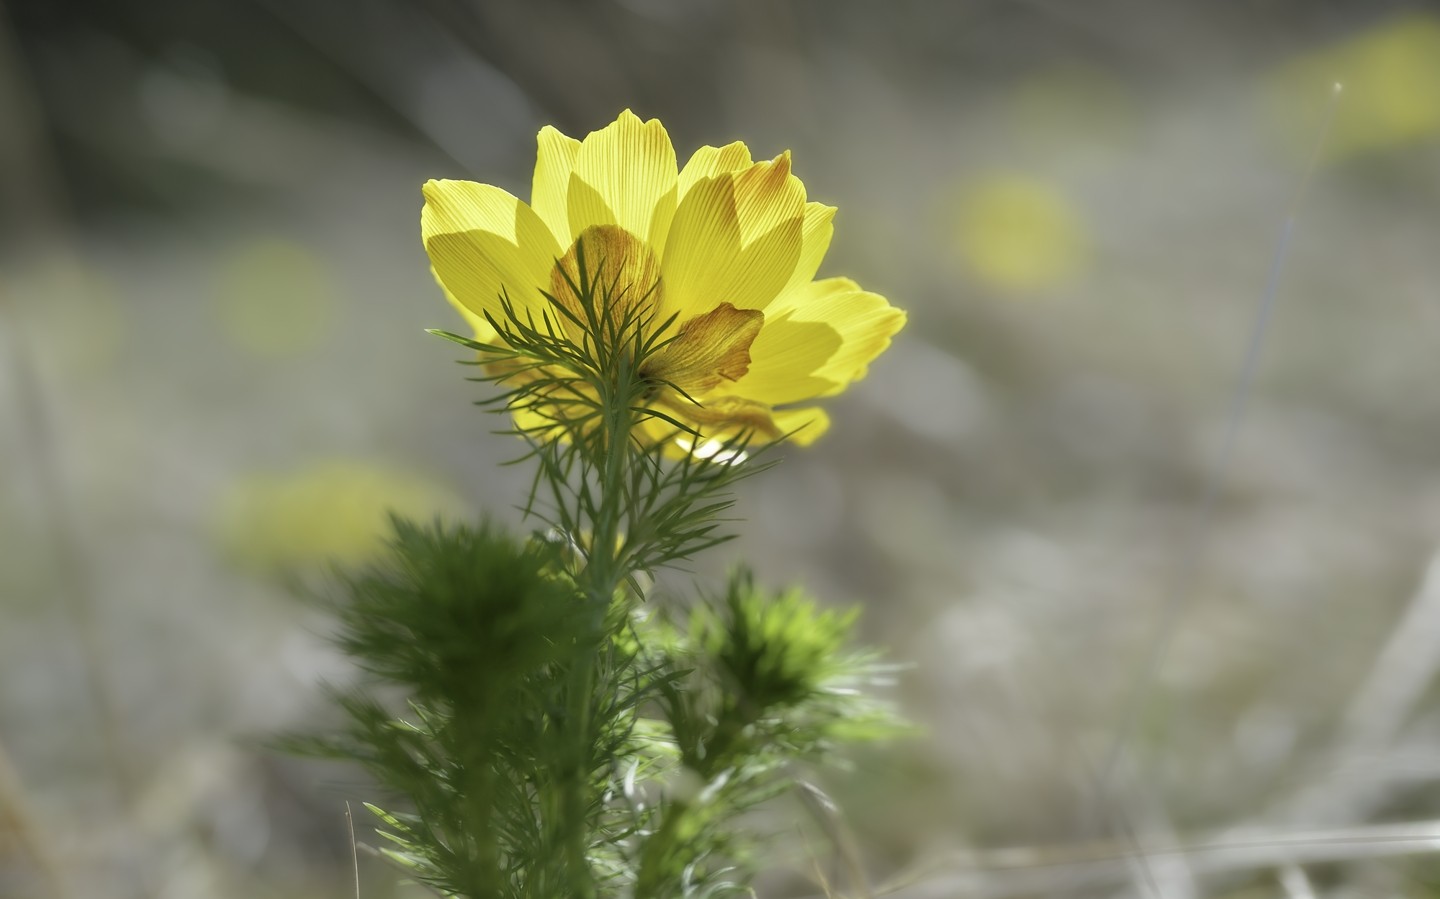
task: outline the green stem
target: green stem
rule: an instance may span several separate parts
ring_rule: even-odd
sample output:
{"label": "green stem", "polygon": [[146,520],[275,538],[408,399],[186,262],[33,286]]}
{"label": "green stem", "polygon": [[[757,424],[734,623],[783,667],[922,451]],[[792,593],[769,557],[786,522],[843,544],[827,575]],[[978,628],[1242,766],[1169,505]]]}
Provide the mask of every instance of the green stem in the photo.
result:
{"label": "green stem", "polygon": [[678,892],[686,860],[684,827],[687,823],[693,807],[686,800],[675,800],[667,809],[660,828],[646,840],[633,894],[634,899],[655,899]]}
{"label": "green stem", "polygon": [[579,578],[598,639],[593,659],[572,669],[569,696],[568,720],[575,725],[575,757],[562,779],[563,826],[566,833],[565,857],[572,892],[581,899],[592,899],[598,894],[588,859],[589,826],[588,811],[594,748],[600,735],[595,732],[597,705],[604,697],[597,695],[597,685],[608,685],[613,681],[612,672],[599,670],[607,665],[610,634],[602,632],[615,593],[628,575],[620,570],[617,547],[625,514],[624,486],[628,465],[632,463],[629,438],[633,415],[629,405],[629,371],[620,371],[604,412],[603,457],[594,468],[600,473],[599,500],[592,512],[587,560]]}

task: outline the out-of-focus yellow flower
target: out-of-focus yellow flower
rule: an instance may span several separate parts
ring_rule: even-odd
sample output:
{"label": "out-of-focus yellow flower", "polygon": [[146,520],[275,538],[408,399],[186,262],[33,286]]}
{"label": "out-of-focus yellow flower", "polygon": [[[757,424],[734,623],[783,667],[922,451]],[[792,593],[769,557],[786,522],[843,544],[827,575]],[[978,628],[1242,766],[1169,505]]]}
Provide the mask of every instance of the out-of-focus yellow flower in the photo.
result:
{"label": "out-of-focus yellow flower", "polygon": [[451,491],[416,473],[345,459],[318,461],[290,473],[249,475],[235,482],[221,499],[218,522],[222,544],[228,555],[246,567],[262,571],[289,571],[333,563],[348,566],[363,562],[381,547],[381,540],[388,532],[389,513],[424,522],[438,515],[465,513]]}
{"label": "out-of-focus yellow flower", "polygon": [[804,185],[792,173],[789,153],[756,163],[743,143],[700,148],[681,169],[667,133],[658,120],[643,122],[626,109],[615,122],[577,141],[548,126],[541,131],[530,205],[494,186],[458,181],[431,181],[425,185],[421,232],[438,281],[482,342],[495,343],[498,336],[483,316],[502,320],[502,290],[522,317],[531,313],[538,320],[552,298],[569,307],[577,302],[568,283],[578,273],[577,244],[583,244],[585,265],[627,302],[653,304],[657,324],[674,319],[660,338],[670,341],[650,359],[641,375],[667,384],[646,398],[650,408],[692,426],[704,439],[699,441],[656,418],[641,424],[637,436],[699,453],[717,441],[747,433],[773,439],[790,433],[802,445],[815,440],[829,425],[824,411],[806,402],[838,393],[860,378],[905,322],[905,314],[846,278],[813,279],[831,238],[834,208],[807,200]]}
{"label": "out-of-focus yellow flower", "polygon": [[1270,75],[1261,97],[1266,120],[1277,124],[1297,153],[1309,153],[1330,98],[1332,84],[1341,84],[1344,90],[1323,152],[1332,159],[1348,159],[1402,146],[1440,133],[1440,15],[1416,12],[1390,19],[1344,42],[1296,57]]}
{"label": "out-of-focus yellow flower", "polygon": [[322,261],[302,245],[278,238],[265,237],[236,246],[223,261],[217,274],[216,299],[223,335],[242,349],[261,356],[288,356],[304,352],[320,344],[335,316],[336,298],[333,277]]}
{"label": "out-of-focus yellow flower", "polygon": [[1056,287],[1077,277],[1088,264],[1089,245],[1081,220],[1061,191],[1041,180],[1014,173],[993,173],[977,179],[961,189],[955,227],[959,252],[971,274],[986,285],[1007,291],[1028,292]]}

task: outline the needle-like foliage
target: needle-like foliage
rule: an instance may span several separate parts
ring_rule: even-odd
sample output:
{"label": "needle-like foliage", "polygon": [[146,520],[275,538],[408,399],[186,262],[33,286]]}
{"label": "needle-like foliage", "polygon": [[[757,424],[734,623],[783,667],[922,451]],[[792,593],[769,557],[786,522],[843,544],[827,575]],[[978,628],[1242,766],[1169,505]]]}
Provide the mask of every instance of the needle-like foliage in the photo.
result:
{"label": "needle-like foliage", "polygon": [[360,688],[333,694],[347,721],[339,733],[294,742],[305,750],[361,761],[387,795],[370,804],[394,859],[446,896],[506,899],[704,897],[746,890],[759,857],[740,815],[794,786],[796,764],[821,759],[841,741],[886,734],[886,715],[854,687],[874,672],[872,658],[845,649],[854,615],[822,611],[794,592],[771,597],[737,574],[724,595],[664,616],[647,607],[644,586],[653,570],[724,541],[731,486],[757,470],[746,433],[680,459],[665,458],[665,442],[634,439],[637,428],[690,428],[646,404],[660,386],[647,363],[668,343],[652,304],[602,273],[624,269],[577,246],[575,273],[561,269],[571,304],[549,293],[543,313],[522,313],[505,298],[490,324],[499,338],[493,345],[442,334],[477,351],[482,380],[501,388],[491,407],[514,418],[536,470],[526,509],[549,527],[524,540],[493,526],[418,525],[398,520],[387,558],[338,582],[336,642],[370,677]]}

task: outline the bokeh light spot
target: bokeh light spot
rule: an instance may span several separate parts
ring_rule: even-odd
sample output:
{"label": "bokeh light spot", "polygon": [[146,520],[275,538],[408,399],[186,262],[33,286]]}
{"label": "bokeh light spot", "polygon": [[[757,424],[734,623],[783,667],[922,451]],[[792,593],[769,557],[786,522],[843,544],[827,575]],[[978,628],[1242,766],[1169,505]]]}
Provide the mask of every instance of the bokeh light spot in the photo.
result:
{"label": "bokeh light spot", "polygon": [[1298,56],[1271,74],[1262,90],[1262,113],[1279,131],[1289,147],[1298,154],[1309,154],[1336,82],[1344,87],[1324,150],[1329,159],[1357,158],[1432,138],[1440,132],[1440,17],[1426,13],[1413,13],[1389,20],[1349,40]]}
{"label": "bokeh light spot", "polygon": [[327,266],[308,249],[291,241],[266,236],[237,247],[221,262],[217,286],[217,307],[224,335],[235,345],[254,354],[271,357],[297,355],[320,346],[335,316],[337,301],[334,279]]}
{"label": "bokeh light spot", "polygon": [[1088,265],[1088,241],[1083,224],[1072,204],[1057,187],[1045,181],[1017,173],[994,173],[980,178],[961,188],[956,225],[956,239],[962,259],[973,276],[987,285],[1004,291],[1031,292],[1055,287],[1074,280]]}
{"label": "bokeh light spot", "polygon": [[261,572],[278,573],[335,564],[350,566],[368,560],[383,544],[390,512],[422,522],[438,516],[463,516],[468,512],[452,491],[420,473],[355,460],[331,459],[315,462],[287,473],[256,473],[241,477],[222,495],[217,514],[220,543],[228,556],[245,568]]}

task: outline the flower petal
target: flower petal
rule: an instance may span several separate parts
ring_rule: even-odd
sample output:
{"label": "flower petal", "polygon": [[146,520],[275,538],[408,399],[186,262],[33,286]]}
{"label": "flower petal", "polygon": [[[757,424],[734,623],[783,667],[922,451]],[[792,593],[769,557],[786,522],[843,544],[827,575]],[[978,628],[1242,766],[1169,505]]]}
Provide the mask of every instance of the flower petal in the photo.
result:
{"label": "flower petal", "polygon": [[665,346],[646,366],[644,374],[654,380],[667,382],[695,399],[724,381],[737,381],[745,375],[750,365],[749,348],[762,329],[765,314],[752,310],[741,310],[725,302],[710,312],[690,319],[682,324],[678,336]]}
{"label": "flower petal", "polygon": [[472,311],[459,301],[450,290],[447,289],[432,265],[431,270],[446,299],[456,310],[471,329],[473,338],[477,343],[494,344],[498,341],[498,334],[495,329],[486,319]]}
{"label": "flower petal", "polygon": [[[748,147],[742,142],[737,141],[720,148],[705,146],[698,149],[680,172],[677,184],[677,204],[699,180],[721,174],[741,171],[753,165]],[[664,249],[669,237],[669,226],[673,220],[673,215],[662,224],[657,218],[652,229],[651,242],[657,254],[663,258]]]}
{"label": "flower petal", "polygon": [[676,417],[693,425],[702,438],[723,441],[747,435],[754,441],[761,442],[788,438],[800,445],[807,445],[822,435],[829,425],[828,415],[818,407],[776,410],[761,402],[738,396],[715,397],[699,405],[686,404]]}
{"label": "flower petal", "polygon": [[829,418],[823,409],[812,407],[797,409],[775,410],[765,404],[739,397],[719,397],[698,406],[677,397],[676,401],[661,404],[666,415],[686,424],[691,430],[681,430],[660,418],[648,418],[639,428],[648,444],[664,444],[666,456],[679,459],[692,454],[703,456],[712,455],[727,442],[745,437],[751,446],[759,446],[767,442],[786,439],[802,447],[811,444],[828,430]]}
{"label": "flower petal", "polygon": [[808,201],[804,207],[804,217],[801,236],[802,246],[795,270],[781,294],[799,288],[812,281],[830,244],[833,234],[833,219],[836,211],[835,207]]}
{"label": "flower petal", "polygon": [[775,410],[772,415],[774,425],[782,434],[786,435],[789,442],[799,446],[808,446],[829,430],[830,422],[828,414],[820,407],[805,407],[807,408]]}
{"label": "flower petal", "polygon": [[723,173],[697,180],[675,212],[662,261],[669,305],[683,317],[704,313],[725,301],[739,308],[765,309],[789,280],[801,254],[804,198],[803,188],[793,189],[786,156],[769,163],[759,163],[739,174]]}
{"label": "flower petal", "polygon": [[[587,228],[551,270],[550,293],[582,322],[590,315],[583,309],[576,287],[586,287],[598,306],[605,303],[605,309],[595,309],[594,313],[604,315],[608,309],[610,329],[632,321],[632,314],[638,305],[658,306],[661,300],[659,266],[653,254],[643,241],[617,225],[600,225]],[[580,260],[582,252],[585,272],[581,273]],[[608,333],[609,328],[602,324],[602,333]]]}
{"label": "flower petal", "polygon": [[738,396],[716,397],[697,403],[671,392],[655,401],[654,405],[670,417],[689,426],[694,433],[678,432],[672,425],[666,430],[657,425],[652,430],[652,436],[658,434],[661,441],[677,437],[685,438],[688,445],[698,435],[700,439],[695,444],[711,440],[725,441],[744,436],[760,442],[781,439],[785,434],[774,423],[771,409],[768,405]]}
{"label": "flower petal", "polygon": [[424,187],[425,204],[422,214],[422,237],[438,280],[453,299],[479,317],[500,315],[502,289],[518,310],[543,307],[545,301],[540,291],[549,285],[549,273],[560,250],[548,228],[533,210],[509,193],[493,186],[463,181],[429,181]]}
{"label": "flower petal", "polygon": [[852,382],[864,377],[869,363],[889,346],[892,337],[904,326],[907,316],[879,295],[861,290],[855,282],[842,277],[813,282],[786,293],[767,309],[766,325],[751,347],[752,362],[746,376],[734,384],[733,392],[772,404],[788,403],[839,393]]}
{"label": "flower petal", "polygon": [[746,374],[733,388],[736,392],[773,405],[807,400],[833,392],[837,382],[817,375],[840,349],[844,341],[840,332],[829,322],[797,318],[796,309],[781,313],[768,315],[765,325],[751,347],[751,364]]}
{"label": "flower petal", "polygon": [[675,208],[677,169],[675,153],[667,133],[658,120],[643,122],[627,108],[613,123],[587,136],[578,150],[568,186],[567,207],[571,234],[580,234],[588,227],[599,224],[616,224],[642,239],[650,239],[653,232],[667,230]]}
{"label": "flower petal", "polygon": [[718,174],[743,170],[753,165],[749,149],[742,141],[736,141],[721,148],[705,146],[698,149],[679,173],[677,199],[682,200],[691,187],[700,179]]}
{"label": "flower petal", "polygon": [[786,151],[771,161],[757,163],[734,174],[736,209],[741,231],[742,245],[748,245],[781,224],[797,217],[803,220],[806,195],[802,182],[792,174],[790,152]]}
{"label": "flower petal", "polygon": [[539,133],[536,165],[533,178],[531,206],[551,230],[560,246],[568,246],[573,238],[570,228],[567,203],[568,187],[581,142],[563,134],[548,124]]}

